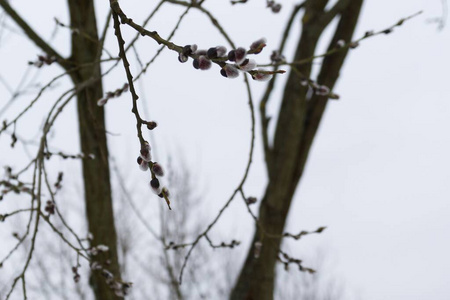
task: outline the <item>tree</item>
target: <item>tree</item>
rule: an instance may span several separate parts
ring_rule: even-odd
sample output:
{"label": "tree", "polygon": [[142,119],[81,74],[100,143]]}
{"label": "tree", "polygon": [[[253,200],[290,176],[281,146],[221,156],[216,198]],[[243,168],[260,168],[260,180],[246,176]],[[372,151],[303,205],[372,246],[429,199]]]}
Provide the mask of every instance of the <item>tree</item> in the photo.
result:
{"label": "tree", "polygon": [[[19,237],[18,247],[30,234],[31,244],[23,271],[15,278],[8,296],[21,281],[26,287],[25,275],[32,256],[40,221],[53,226],[50,215],[58,211],[55,198],[56,190],[50,184],[46,168],[46,159],[59,155],[67,158],[71,155],[49,151],[48,135],[57,118],[72,98],[76,96],[81,150],[82,156],[76,156],[82,160],[86,216],[92,236],[89,247],[75,234],[77,245],[73,244],[55,228],[55,232],[81,257],[91,262],[92,274],[91,284],[97,299],[114,299],[125,294],[130,284],[121,279],[110,179],[109,153],[103,108],[106,103],[129,89],[132,99],[132,112],[135,118],[140,150],[139,166],[151,172],[152,186],[171,209],[168,189],[160,189],[161,166],[151,159],[150,146],[143,135],[143,129],[153,129],[157,124],[142,117],[138,105],[139,96],[135,84],[153,60],[134,77],[127,54],[140,35],[163,46],[156,56],[165,48],[177,53],[180,63],[193,58],[195,68],[203,70],[217,64],[222,76],[232,78],[244,72],[251,114],[252,134],[248,163],[241,181],[218,214],[193,241],[167,245],[167,249],[188,248],[179,277],[181,283],[186,265],[201,241],[205,240],[213,247],[235,247],[235,241],[215,245],[210,238],[210,231],[233,200],[241,195],[255,221],[256,231],[244,265],[231,293],[230,299],[272,299],[274,294],[275,264],[279,260],[286,264],[297,264],[302,271],[314,272],[280,249],[283,238],[299,238],[305,234],[323,232],[322,227],[312,232],[303,232],[298,235],[283,232],[293,196],[303,172],[310,149],[328,101],[339,97],[333,90],[348,51],[357,47],[361,40],[380,34],[389,34],[394,27],[402,25],[406,18],[379,32],[368,32],[360,39],[352,41],[363,0],[339,0],[329,8],[329,0],[307,1],[296,5],[287,24],[279,50],[272,55],[271,71],[257,69],[252,60],[246,60],[246,55],[258,55],[266,45],[266,40],[257,40],[247,49],[237,47],[212,13],[203,6],[203,1],[186,2],[174,0],[161,1],[156,7],[150,17],[166,2],[185,8],[185,12],[167,39],[162,38],[157,32],[145,29],[147,21],[141,24],[135,21],[122,9],[117,1],[110,0],[111,14],[100,34],[97,24],[94,4],[90,1],[69,1],[70,25],[57,24],[71,29],[71,52],[67,59],[39,36],[6,0],[0,0],[0,5],[12,20],[21,28],[28,38],[44,52],[35,65],[58,64],[71,79],[73,87],[55,102],[44,125],[36,156],[24,170],[31,168],[31,182],[20,179],[23,172],[9,171],[8,179],[2,182],[8,192],[28,193],[31,197],[31,204],[29,208],[2,215],[3,219],[20,212],[31,212],[26,234]],[[274,74],[259,105],[266,166],[269,180],[257,216],[250,209],[255,199],[245,194],[244,187],[253,156],[255,134],[255,114],[248,76],[256,80],[269,80]],[[182,19],[191,10],[198,10],[207,16],[235,51],[228,54],[222,47],[213,46],[206,52],[197,51],[196,46],[177,44],[172,37]],[[288,76],[285,86],[273,141],[269,137],[269,117],[266,110],[277,76]],[[115,66],[121,63],[127,79],[126,85],[104,95],[102,83],[108,71],[101,73],[101,63],[112,60]],[[302,27],[294,59],[288,64],[282,54],[296,15],[303,10]],[[334,20],[338,22],[326,53],[317,55],[317,45],[325,30]],[[105,38],[113,25],[117,43],[118,57],[103,55]],[[5,121],[1,132],[6,133],[11,127],[12,147],[17,142],[17,136],[14,127],[24,114],[20,114],[11,121]],[[36,97],[24,111],[25,113],[59,77],[41,88]],[[138,35],[126,43],[123,30],[131,27]],[[313,75],[313,60],[323,57],[318,76]],[[94,253],[106,252],[101,262],[92,265]],[[274,12],[279,11],[281,5],[267,0],[268,7]],[[281,65],[292,67],[288,75],[282,75]],[[44,189],[50,194],[51,198],[44,208]],[[232,1],[237,6],[247,1]],[[74,271],[76,277],[78,264]]]}

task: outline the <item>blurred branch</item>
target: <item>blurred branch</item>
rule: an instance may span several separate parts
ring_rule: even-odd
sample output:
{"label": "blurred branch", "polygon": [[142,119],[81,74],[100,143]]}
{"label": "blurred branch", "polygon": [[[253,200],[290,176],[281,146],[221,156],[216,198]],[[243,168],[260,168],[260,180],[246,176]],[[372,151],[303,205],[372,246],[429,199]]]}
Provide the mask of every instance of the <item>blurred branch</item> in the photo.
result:
{"label": "blurred branch", "polygon": [[67,70],[70,68],[70,64],[53,48],[42,39],[14,9],[10,6],[8,0],[0,0],[0,5],[5,11],[15,22],[25,33],[29,39],[33,41],[36,45],[49,55],[56,57],[57,62],[59,63],[61,67]]}
{"label": "blurred branch", "polygon": [[363,36],[353,41],[347,42],[342,40],[344,43],[340,45],[338,44],[334,45],[326,52],[322,54],[316,55],[303,59],[297,61],[289,62],[283,62],[275,64],[271,64],[259,65],[262,66],[269,66],[274,65],[279,66],[283,65],[296,66],[305,64],[309,63],[318,58],[323,58],[339,52],[344,50],[356,48],[359,44],[362,41],[369,38],[384,34],[388,34],[392,33],[395,28],[400,26],[404,24],[404,22],[408,21],[413,18],[423,13],[423,11],[419,11],[407,17],[401,19],[394,24],[382,30],[375,32],[371,31],[367,31]]}

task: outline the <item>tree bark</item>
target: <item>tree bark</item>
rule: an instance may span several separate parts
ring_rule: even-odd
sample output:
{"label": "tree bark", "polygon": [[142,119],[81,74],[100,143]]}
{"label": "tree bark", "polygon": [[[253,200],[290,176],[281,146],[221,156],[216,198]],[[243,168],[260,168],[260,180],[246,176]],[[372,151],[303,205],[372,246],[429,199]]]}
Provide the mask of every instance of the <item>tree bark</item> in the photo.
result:
{"label": "tree bark", "polygon": [[[268,150],[269,159],[267,159],[269,175],[269,181],[259,209],[259,225],[256,229],[251,246],[239,277],[230,296],[231,300],[273,300],[275,281],[275,267],[282,240],[281,238],[293,197],[306,163],[309,151],[327,103],[328,97],[315,95],[308,97],[308,88],[300,84],[302,79],[310,78],[312,63],[297,66],[297,71],[291,70],[284,91],[275,134],[273,146]],[[302,30],[295,55],[294,61],[308,58],[314,55],[318,41],[327,25],[338,15],[340,15],[339,23],[329,47],[334,49],[338,40],[350,41],[356,26],[363,0],[342,0],[337,2],[334,7],[327,11],[324,9],[329,0],[306,1],[304,15],[302,21]],[[317,83],[333,88],[339,75],[340,70],[347,54],[348,48],[325,58],[317,79]],[[259,252],[259,257],[255,258],[255,242],[261,242],[262,246]]]}
{"label": "tree bark", "polygon": [[[86,158],[82,160],[83,176],[87,219],[90,233],[93,235],[92,246],[105,245],[109,247],[109,253],[102,258],[103,262],[108,259],[110,263],[105,268],[112,272],[116,280],[121,278],[117,250],[117,240],[114,219],[110,180],[110,174],[105,123],[104,108],[97,105],[97,100],[103,97],[103,91],[99,58],[101,49],[98,34],[94,6],[92,0],[68,0],[71,26],[80,32],[74,31],[72,35],[72,54],[69,60],[77,67],[82,65],[87,66],[80,69],[71,76],[75,86],[93,78],[100,78],[80,91],[77,95],[77,104],[81,149]],[[118,299],[106,283],[105,279],[99,271],[93,271],[90,282],[97,300]],[[95,159],[87,158],[88,154],[93,154]]]}

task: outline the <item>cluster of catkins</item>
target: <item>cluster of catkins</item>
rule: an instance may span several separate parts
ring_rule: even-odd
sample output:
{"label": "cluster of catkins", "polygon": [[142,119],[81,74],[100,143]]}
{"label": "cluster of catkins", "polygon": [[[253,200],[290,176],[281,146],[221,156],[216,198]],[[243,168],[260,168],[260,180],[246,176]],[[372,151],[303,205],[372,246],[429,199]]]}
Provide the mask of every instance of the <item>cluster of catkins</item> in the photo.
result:
{"label": "cluster of catkins", "polygon": [[169,190],[165,187],[161,187],[158,177],[163,177],[164,173],[163,169],[160,164],[156,162],[152,162],[151,152],[150,154],[151,148],[149,142],[145,142],[144,146],[140,149],[140,154],[137,159],[137,163],[142,171],[146,171],[150,169],[152,176],[150,183],[152,189],[159,197],[164,198],[169,198]]}
{"label": "cluster of catkins", "polygon": [[221,68],[220,72],[222,76],[229,78],[234,78],[238,77],[240,71],[249,73],[255,81],[256,80],[265,81],[271,79],[272,75],[268,71],[261,69],[256,69],[257,65],[255,60],[247,58],[247,55],[252,54],[259,54],[266,45],[266,40],[263,38],[252,43],[248,49],[241,47],[232,50],[227,53],[226,47],[222,46],[211,47],[207,50],[198,50],[196,44],[184,46],[182,52],[179,53],[178,60],[182,63],[187,62],[189,57],[193,57],[193,68],[201,70],[207,70],[211,68],[213,62],[219,65]]}

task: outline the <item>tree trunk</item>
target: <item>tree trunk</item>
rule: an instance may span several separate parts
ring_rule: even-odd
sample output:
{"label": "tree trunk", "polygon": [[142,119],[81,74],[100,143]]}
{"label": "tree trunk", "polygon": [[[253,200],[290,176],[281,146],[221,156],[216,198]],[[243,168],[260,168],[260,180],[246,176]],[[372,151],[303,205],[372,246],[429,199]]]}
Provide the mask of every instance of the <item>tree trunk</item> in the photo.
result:
{"label": "tree trunk", "polygon": [[[109,253],[98,262],[103,263],[109,258],[110,263],[104,267],[114,274],[115,279],[120,279],[120,271],[117,250],[117,240],[115,228],[111,190],[107,143],[105,125],[104,108],[97,105],[97,100],[103,97],[103,91],[99,58],[100,45],[97,30],[96,18],[93,1],[89,0],[69,0],[71,27],[80,31],[72,33],[72,55],[69,60],[73,63],[75,67],[88,64],[88,66],[80,68],[72,77],[75,86],[93,78],[100,78],[80,91],[77,95],[77,104],[81,149],[86,157],[82,161],[86,209],[89,231],[93,234],[92,246],[105,245],[109,247]],[[97,300],[118,299],[106,283],[105,279],[99,271],[93,271],[90,282]],[[93,154],[95,159],[88,159],[88,154]]]}
{"label": "tree trunk", "polygon": [[[266,155],[269,173],[269,182],[259,210],[259,219],[260,227],[256,228],[252,243],[240,275],[230,296],[231,300],[272,300],[274,295],[275,275],[275,267],[281,244],[283,231],[294,194],[304,169],[310,148],[328,100],[326,96],[307,96],[308,87],[300,85],[301,78],[310,78],[312,63],[297,66],[297,72],[291,71],[285,87],[276,130],[273,145]],[[340,15],[339,23],[328,49],[335,48],[338,40],[350,41],[358,19],[363,0],[340,0],[328,11],[324,10],[328,0],[306,1],[304,15],[302,21],[302,30],[295,56],[294,61],[308,58],[314,55],[318,41],[327,25],[338,15]],[[343,50],[325,58],[316,83],[325,85],[332,89],[335,84],[347,53],[348,49]],[[255,242],[262,242],[259,257],[255,258]]]}

